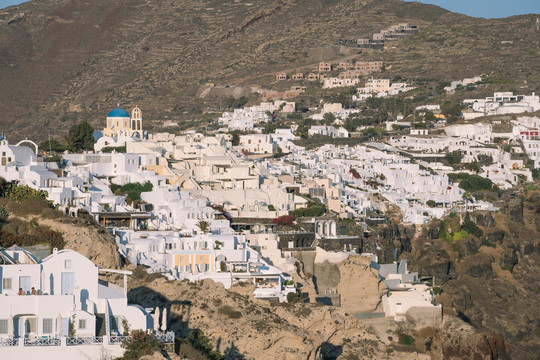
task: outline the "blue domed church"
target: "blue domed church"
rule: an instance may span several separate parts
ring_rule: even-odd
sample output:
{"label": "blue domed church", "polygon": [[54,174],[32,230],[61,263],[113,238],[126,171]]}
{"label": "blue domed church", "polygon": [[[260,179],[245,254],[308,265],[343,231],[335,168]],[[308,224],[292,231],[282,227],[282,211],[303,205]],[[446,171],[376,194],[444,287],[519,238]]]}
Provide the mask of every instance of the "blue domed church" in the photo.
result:
{"label": "blue domed church", "polygon": [[117,107],[109,112],[107,116],[107,125],[103,131],[103,135],[111,137],[126,136],[143,138],[142,119],[142,111],[136,106],[132,111],[131,118],[129,112],[119,107]]}

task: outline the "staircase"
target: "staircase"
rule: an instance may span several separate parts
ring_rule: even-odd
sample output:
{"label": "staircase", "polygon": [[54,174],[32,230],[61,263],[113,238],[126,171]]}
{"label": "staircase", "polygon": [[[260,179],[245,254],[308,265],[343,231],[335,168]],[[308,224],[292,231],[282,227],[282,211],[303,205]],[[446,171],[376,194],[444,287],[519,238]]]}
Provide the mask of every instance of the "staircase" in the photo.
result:
{"label": "staircase", "polygon": [[96,332],[96,336],[101,336],[106,335],[106,331],[105,314],[103,313],[99,313],[97,314],[96,315],[96,328],[95,326]]}

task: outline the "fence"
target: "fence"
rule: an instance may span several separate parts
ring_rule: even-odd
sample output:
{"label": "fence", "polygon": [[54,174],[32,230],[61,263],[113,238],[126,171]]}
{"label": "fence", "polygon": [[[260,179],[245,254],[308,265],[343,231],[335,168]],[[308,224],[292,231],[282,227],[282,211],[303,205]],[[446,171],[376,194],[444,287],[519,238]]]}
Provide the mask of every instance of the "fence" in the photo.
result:
{"label": "fence", "polygon": [[88,337],[67,337],[66,340],[66,345],[68,346],[81,345],[86,345],[103,344],[103,336],[90,336]]}
{"label": "fence", "polygon": [[[24,341],[24,345],[27,346],[59,346],[61,342],[60,338],[44,337],[42,338],[25,338]],[[16,339],[11,339],[14,340],[18,340]]]}
{"label": "fence", "polygon": [[[130,338],[130,336],[120,335],[114,335],[108,336],[71,337],[52,337],[18,338],[0,338],[0,347],[35,346],[67,346],[90,345],[120,345],[124,341]],[[160,343],[165,344],[171,344],[175,342],[175,334],[172,332],[154,334],[155,336]]]}

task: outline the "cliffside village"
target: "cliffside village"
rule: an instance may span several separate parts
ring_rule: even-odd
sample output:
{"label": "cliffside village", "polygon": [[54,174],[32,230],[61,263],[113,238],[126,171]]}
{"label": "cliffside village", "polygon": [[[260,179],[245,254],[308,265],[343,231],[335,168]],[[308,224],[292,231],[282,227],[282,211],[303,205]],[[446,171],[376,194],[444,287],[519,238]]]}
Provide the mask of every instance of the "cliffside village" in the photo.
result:
{"label": "cliffside village", "polygon": [[[108,112],[103,130],[94,132],[94,150],[81,153],[64,153],[60,162],[45,162],[37,145],[28,139],[12,145],[6,137],[0,141],[0,178],[47,192],[48,198],[64,212],[73,216],[84,210],[115,236],[120,253],[134,265],[142,265],[151,273],[159,273],[171,280],[197,281],[211,279],[229,288],[237,282],[247,281],[255,285],[255,298],[286,301],[288,295],[297,291],[291,276],[296,270],[298,252],[314,252],[316,262],[337,262],[359,252],[371,259],[371,266],[389,289],[382,302],[384,314],[402,321],[407,314],[427,313],[430,321],[441,321],[441,306],[433,302],[432,288],[421,281],[417,273],[408,273],[406,261],[378,265],[377,257],[362,248],[363,239],[370,237],[370,226],[387,220],[388,211],[398,212],[405,223],[422,224],[450,213],[479,209],[495,210],[491,203],[471,196],[452,179],[455,173],[475,174],[472,170],[456,170],[442,161],[448,154],[457,152],[464,163],[490,158],[489,163],[483,163],[477,173],[502,189],[533,178],[532,171],[518,154],[526,153],[536,169],[540,168],[540,118],[520,114],[505,127],[499,122],[470,122],[448,125],[437,104],[418,107],[416,111],[431,111],[436,119],[435,129],[415,128],[402,117],[386,121],[387,130],[401,129],[401,133],[390,133],[385,142],[368,140],[357,146],[325,144],[311,151],[295,144],[297,125],[262,134],[261,126],[272,121],[271,112],[294,112],[295,102],[274,101],[223,113],[219,120],[220,129],[208,135],[192,130],[179,135],[145,132],[141,108],[135,107],[130,113],[119,107]],[[23,347],[42,342],[46,345],[68,346],[70,341],[82,341],[81,345],[103,344],[119,348],[123,318],[132,328],[160,332],[159,309],[145,309],[127,304],[126,290],[97,281],[98,268],[82,255],[69,250],[56,251],[41,261],[20,247],[0,251],[0,339],[0,346]],[[503,92],[487,98],[465,101],[471,107],[461,115],[469,120],[476,118],[472,114],[505,114],[533,112],[540,109],[538,95],[517,95]],[[352,134],[341,125],[356,111],[331,103],[323,104],[313,119],[320,120],[329,112],[336,119],[332,125],[313,125],[308,131],[308,135],[348,139]],[[370,80],[357,95],[391,96],[390,80]],[[116,191],[121,187],[132,183],[149,184],[135,201]],[[71,322],[75,325],[80,337],[68,337]],[[232,130],[252,131],[233,140]],[[348,223],[361,231],[351,232]],[[395,87],[407,92],[408,86]]]}

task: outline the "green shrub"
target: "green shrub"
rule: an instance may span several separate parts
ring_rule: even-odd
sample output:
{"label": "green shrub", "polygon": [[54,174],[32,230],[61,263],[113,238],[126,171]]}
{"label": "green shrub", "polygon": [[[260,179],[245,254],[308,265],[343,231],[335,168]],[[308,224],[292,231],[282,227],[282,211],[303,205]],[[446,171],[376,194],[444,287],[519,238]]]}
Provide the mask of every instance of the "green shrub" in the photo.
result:
{"label": "green shrub", "polygon": [[293,292],[287,294],[287,299],[288,303],[304,302],[308,298],[308,294],[307,293]]}
{"label": "green shrub", "polygon": [[42,200],[47,201],[48,193],[45,191],[37,190],[25,185],[19,185],[12,183],[4,183],[0,185],[0,197],[3,197],[19,202],[32,198],[37,198]]}
{"label": "green shrub", "polygon": [[146,355],[152,355],[156,351],[160,349],[160,343],[156,337],[152,334],[148,334],[142,330],[133,330],[129,338],[123,341],[122,346],[125,350],[126,349],[122,358],[126,360],[134,360]]}
{"label": "green shrub", "polygon": [[478,238],[482,237],[483,233],[482,229],[479,228],[475,223],[470,220],[465,220],[463,224],[461,225],[461,229],[464,230]]}
{"label": "green shrub", "polygon": [[489,247],[496,248],[496,244],[495,244],[491,242],[486,239],[483,239],[482,241],[482,245]]}
{"label": "green shrub", "polygon": [[50,203],[43,199],[34,197],[29,197],[31,198],[24,199],[19,202],[13,202],[7,205],[7,209],[13,214],[17,216],[24,217],[31,215],[40,215],[44,209],[50,209]]}
{"label": "green shrub", "polygon": [[228,305],[224,305],[218,309],[218,313],[223,315],[227,316],[232,319],[237,319],[241,317],[242,317],[242,313],[233,309],[232,307]]}
{"label": "green shrub", "polygon": [[[194,330],[189,333],[187,338],[182,341],[180,347],[180,352],[187,351],[190,359],[197,359],[222,360],[222,355],[218,352],[213,350],[214,347],[211,342],[209,338],[207,338],[201,330]],[[201,357],[197,357],[198,353],[196,352],[202,353],[205,356]],[[192,351],[195,349],[197,351]]]}
{"label": "green shrub", "polygon": [[445,157],[446,161],[451,165],[457,164],[460,163],[463,157],[463,156],[459,150],[457,150],[446,154]]}
{"label": "green shrub", "polygon": [[114,151],[118,153],[126,153],[126,146],[124,145],[125,146],[113,147],[103,147],[101,150],[102,153],[111,153]]}
{"label": "green shrub", "polygon": [[144,184],[138,183],[128,183],[124,185],[120,186],[115,184],[111,184],[110,187],[111,191],[116,195],[126,195],[126,201],[129,203],[140,200],[140,194],[143,192],[149,192],[153,190],[153,186],[149,181]]}
{"label": "green shrub", "polygon": [[480,176],[476,175],[470,175],[459,182],[459,187],[469,192],[472,192],[482,190],[486,190],[490,191],[496,188],[490,179],[484,178]]}
{"label": "green shrub", "polygon": [[414,345],[415,341],[414,337],[403,333],[398,333],[398,339],[399,344],[403,345],[412,346]]}

